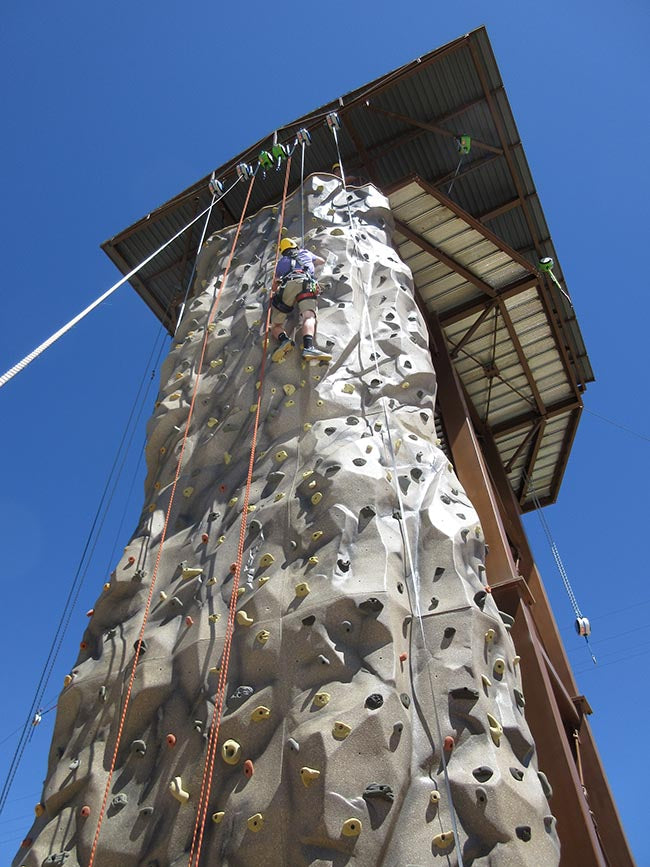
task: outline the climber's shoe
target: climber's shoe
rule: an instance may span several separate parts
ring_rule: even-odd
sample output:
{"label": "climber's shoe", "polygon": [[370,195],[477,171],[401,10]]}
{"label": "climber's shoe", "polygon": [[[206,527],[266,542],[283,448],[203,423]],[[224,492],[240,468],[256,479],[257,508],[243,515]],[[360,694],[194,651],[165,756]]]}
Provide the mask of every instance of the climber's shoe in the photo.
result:
{"label": "climber's shoe", "polygon": [[278,363],[284,361],[287,355],[291,352],[295,345],[294,341],[288,337],[280,343],[271,356],[273,362]]}
{"label": "climber's shoe", "polygon": [[316,347],[302,348],[302,358],[306,361],[331,361],[332,355]]}

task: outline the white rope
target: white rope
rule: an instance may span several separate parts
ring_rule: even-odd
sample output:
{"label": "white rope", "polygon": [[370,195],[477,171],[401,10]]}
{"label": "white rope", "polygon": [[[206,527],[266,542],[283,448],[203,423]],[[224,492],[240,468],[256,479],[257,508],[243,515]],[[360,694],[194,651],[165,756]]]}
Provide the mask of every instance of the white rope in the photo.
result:
{"label": "white rope", "polygon": [[[20,372],[97,307],[174,241],[196,222],[212,207],[212,203],[173,236],[137,266],[124,276],[85,309],[47,339],[0,377],[0,388],[2,387]],[[220,198],[224,196],[240,181],[238,179]]]}
{"label": "white rope", "polygon": [[301,247],[304,247],[305,239],[305,227],[304,192],[304,174],[305,152],[305,143],[303,140],[301,143],[301,183],[300,181],[301,199]]}
{"label": "white rope", "polygon": [[212,200],[209,207],[206,219],[198,246],[191,273],[187,285],[186,291],[179,312],[177,323],[174,332],[175,337],[181,322],[196,271],[198,260],[203,244],[211,216],[212,210],[216,201],[216,194],[213,193]]}
{"label": "white rope", "polygon": [[[400,515],[400,522],[409,572],[413,587],[409,587],[409,596],[415,600],[415,614],[418,621],[422,644],[425,654],[426,670],[431,692],[432,702],[447,796],[450,809],[450,814],[458,855],[458,867],[464,867],[458,829],[457,817],[453,801],[447,763],[443,747],[443,738],[429,661],[432,657],[427,645],[420,602],[420,586],[419,575],[416,569],[407,526],[405,506],[399,482],[396,457],[385,396],[380,396],[380,402],[383,410],[388,447],[393,473],[393,479]],[[363,291],[364,315],[370,337],[372,352],[372,358],[378,379],[382,379],[377,360],[379,356],[376,347],[363,276],[362,268],[357,264],[360,258],[351,208],[346,197],[346,206],[356,254],[355,264],[358,270]],[[336,128],[332,128],[342,177],[343,190],[345,191],[345,178]],[[409,584],[409,574],[405,574],[407,585]]]}

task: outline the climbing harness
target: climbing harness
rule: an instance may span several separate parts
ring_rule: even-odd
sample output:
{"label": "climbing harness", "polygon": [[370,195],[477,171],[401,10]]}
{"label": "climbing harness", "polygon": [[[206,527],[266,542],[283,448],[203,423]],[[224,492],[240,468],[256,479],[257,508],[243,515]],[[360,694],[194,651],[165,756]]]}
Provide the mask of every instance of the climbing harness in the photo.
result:
{"label": "climbing harness", "polygon": [[593,663],[598,664],[591,648],[589,638],[591,631],[590,621],[582,614],[563,562],[547,521],[543,513],[542,506],[530,475],[524,471],[524,476],[543,530],[549,544],[556,565],[575,615],[575,627],[577,634],[584,637]]}
{"label": "climbing harness", "polygon": [[[261,411],[270,325],[270,305],[266,317],[257,403],[250,450],[249,463],[242,509],[237,556],[234,566],[233,581],[228,618],[219,672],[219,679],[214,704],[196,819],[190,852],[189,867],[199,867],[203,837],[213,778],[215,760],[227,681],[239,586],[247,525],[247,520]],[[274,273],[279,258],[281,233],[283,224],[291,160],[289,156],[287,162],[273,272]]]}
{"label": "climbing harness", "polygon": [[106,809],[129,704],[135,678],[137,664],[143,648],[144,634],[151,606],[159,568],[181,470],[197,395],[210,331],[209,327],[216,313],[228,276],[255,181],[255,171],[253,173],[235,235],[229,257],[218,292],[209,314],[199,359],[196,368],[197,372],[180,449],[174,478],[170,492],[170,497],[160,538],[157,556],[152,573],[149,591],[145,605],[141,627],[135,647],[135,652],[120,718],[118,729],[95,834],[92,845],[88,867],[93,867],[101,828]]}
{"label": "climbing harness", "polygon": [[[213,202],[207,208],[197,215],[180,230],[134,268],[119,280],[90,305],[42,343],[0,377],[0,388],[26,367],[105,300],[158,255],[200,219],[213,207]],[[238,181],[235,181],[220,198],[221,198],[231,191]]]}
{"label": "climbing harness", "polygon": [[[396,454],[390,424],[390,420],[385,398],[381,396],[380,400],[384,417],[384,422],[389,455],[392,468],[392,476],[398,504],[400,519],[400,527],[404,544],[408,570],[405,575],[410,600],[415,600],[415,615],[418,621],[421,643],[425,655],[427,676],[430,688],[439,748],[452,826],[457,847],[459,867],[464,867],[458,831],[457,818],[453,800],[448,768],[444,749],[442,732],[429,660],[433,658],[426,641],[419,595],[419,574],[417,570],[408,532],[405,506],[399,481]],[[363,274],[360,266],[356,264],[363,290],[364,315],[370,337],[373,361],[377,377],[381,378],[378,362],[379,355],[374,338]],[[326,121],[332,132],[336,147],[343,185],[345,190],[345,178],[337,132],[341,125],[335,112],[336,118],[331,120],[329,114]],[[347,201],[348,218],[353,237],[357,262],[360,257],[354,227],[354,220],[350,206]],[[413,602],[410,608],[413,612]]]}

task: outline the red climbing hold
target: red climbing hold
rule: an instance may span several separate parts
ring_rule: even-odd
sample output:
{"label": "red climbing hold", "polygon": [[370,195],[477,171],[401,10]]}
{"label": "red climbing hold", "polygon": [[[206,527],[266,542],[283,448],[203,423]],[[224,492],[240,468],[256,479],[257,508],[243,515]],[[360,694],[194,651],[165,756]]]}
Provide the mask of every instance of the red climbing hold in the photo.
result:
{"label": "red climbing hold", "polygon": [[192,617],[188,615],[185,620],[187,626],[190,627],[192,626],[194,622]]}
{"label": "red climbing hold", "polygon": [[404,652],[400,654],[399,659],[402,663],[406,661],[407,659],[408,658],[406,653]]}
{"label": "red climbing hold", "polygon": [[128,564],[132,566],[135,562],[135,557],[133,556],[129,556],[128,560]]}
{"label": "red climbing hold", "polygon": [[170,747],[174,747],[176,744],[176,736],[171,733],[166,736],[166,739],[167,743]]}
{"label": "red climbing hold", "polygon": [[486,584],[484,588],[487,593],[492,593],[492,588],[490,587],[491,586]]}
{"label": "red climbing hold", "polygon": [[90,806],[86,805],[85,805],[81,808],[80,813],[80,814],[83,818],[87,818],[90,815],[91,811]]}
{"label": "red climbing hold", "polygon": [[92,617],[94,614],[94,608],[87,610],[86,615],[88,617]]}
{"label": "red climbing hold", "polygon": [[246,760],[243,766],[243,770],[246,777],[249,779],[253,776],[254,770],[253,762],[249,759],[250,760]]}
{"label": "red climbing hold", "polygon": [[80,649],[83,650],[87,649],[88,644],[84,641],[81,641],[79,647],[80,645]]}
{"label": "red climbing hold", "polygon": [[21,848],[27,848],[31,846],[33,842],[32,838],[31,837],[27,837],[25,838],[24,838],[21,844]]}
{"label": "red climbing hold", "polygon": [[444,750],[448,752],[452,751],[455,745],[454,737],[448,736],[444,740]]}
{"label": "red climbing hold", "polygon": [[219,487],[220,492],[224,493],[226,490],[226,486],[223,484],[222,483]]}
{"label": "red climbing hold", "polygon": [[237,570],[237,565],[238,564],[234,563],[230,565],[230,569],[229,571],[233,574],[235,574]]}
{"label": "red climbing hold", "polygon": [[209,540],[209,536],[207,533],[203,533],[201,539],[202,537],[202,541],[204,544],[208,542]]}

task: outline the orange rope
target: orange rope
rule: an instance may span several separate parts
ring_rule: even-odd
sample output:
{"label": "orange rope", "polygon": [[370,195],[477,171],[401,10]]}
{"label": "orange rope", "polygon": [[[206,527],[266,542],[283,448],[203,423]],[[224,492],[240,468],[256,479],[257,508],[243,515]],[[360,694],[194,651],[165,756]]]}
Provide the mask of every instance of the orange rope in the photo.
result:
{"label": "orange rope", "polygon": [[[160,563],[177,485],[181,472],[182,462],[199,385],[210,329],[206,326],[195,382],[173,484],[151,582],[128,685],[105,790],[89,860],[88,867],[93,867],[103,818],[105,813],[127,711],[129,704],[138,661],[140,656],[145,629],[152,601],[154,588]],[[255,175],[251,181],[237,229],[223,279],[209,315],[207,325],[210,325],[215,314],[225,285],[255,180]]]}
{"label": "orange rope", "polygon": [[[235,618],[239,584],[244,550],[248,511],[261,410],[271,314],[271,304],[269,303],[267,312],[260,373],[260,384],[253,430],[243,506],[236,563],[223,651],[213,712],[208,747],[204,767],[196,820],[190,853],[189,867],[199,867],[200,857],[207,813],[213,780],[214,766],[223,707]],[[290,156],[287,162],[273,272],[274,276],[278,261],[291,161]]]}

